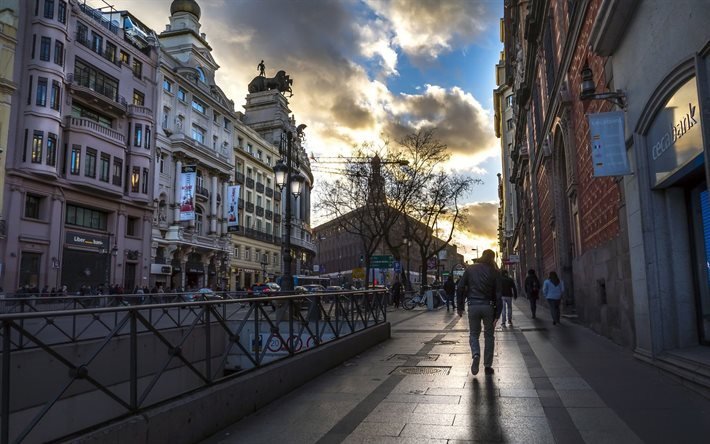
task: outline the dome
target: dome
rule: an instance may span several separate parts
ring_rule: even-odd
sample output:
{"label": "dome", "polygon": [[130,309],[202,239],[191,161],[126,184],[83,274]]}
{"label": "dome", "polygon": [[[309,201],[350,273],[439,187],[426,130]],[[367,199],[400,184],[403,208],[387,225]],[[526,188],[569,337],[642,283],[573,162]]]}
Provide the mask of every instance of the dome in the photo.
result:
{"label": "dome", "polygon": [[201,15],[201,10],[199,6],[195,0],[174,0],[171,5],[170,9],[171,15],[181,12],[186,12],[191,14],[195,16],[199,19]]}

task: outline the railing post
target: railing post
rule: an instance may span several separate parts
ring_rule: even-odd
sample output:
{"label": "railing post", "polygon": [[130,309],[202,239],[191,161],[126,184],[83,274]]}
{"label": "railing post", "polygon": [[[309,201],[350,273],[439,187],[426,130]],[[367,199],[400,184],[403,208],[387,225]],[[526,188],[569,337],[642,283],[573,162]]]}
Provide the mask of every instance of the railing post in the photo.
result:
{"label": "railing post", "polygon": [[289,343],[288,345],[289,355],[292,356],[295,354],[294,351],[294,313],[295,309],[294,308],[293,299],[289,299],[288,302],[289,308],[288,306],[289,316],[289,340],[288,338]]}
{"label": "railing post", "polygon": [[3,345],[2,356],[3,360],[2,369],[2,413],[1,422],[2,432],[0,438],[2,444],[7,444],[9,440],[10,410],[10,375],[11,367],[10,363],[11,351],[11,324],[6,320],[3,324]]}
{"label": "railing post", "polygon": [[212,382],[211,361],[211,333],[210,310],[210,306],[205,304],[205,312],[204,323],[206,331],[205,330],[206,345],[205,343],[206,356],[206,360],[205,364],[206,366],[206,378],[210,383]]}
{"label": "railing post", "polygon": [[252,346],[254,351],[255,362],[257,362],[257,367],[259,362],[260,346],[261,346],[260,342],[259,319],[259,305],[262,302],[252,302],[254,305],[254,325],[253,342]]}
{"label": "railing post", "polygon": [[138,348],[137,333],[137,325],[136,312],[133,308],[130,312],[130,360],[129,364],[130,368],[130,404],[131,408],[134,412],[138,410],[137,400],[138,400],[138,380],[137,359]]}

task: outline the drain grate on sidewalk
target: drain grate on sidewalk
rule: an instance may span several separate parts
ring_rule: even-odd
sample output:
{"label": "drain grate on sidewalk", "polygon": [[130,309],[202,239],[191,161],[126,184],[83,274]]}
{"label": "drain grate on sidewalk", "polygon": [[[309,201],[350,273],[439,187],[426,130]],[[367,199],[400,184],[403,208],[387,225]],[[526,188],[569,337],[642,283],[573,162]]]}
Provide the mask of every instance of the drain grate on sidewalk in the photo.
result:
{"label": "drain grate on sidewalk", "polygon": [[421,361],[435,361],[439,358],[439,354],[395,354],[386,360],[401,360],[418,359]]}
{"label": "drain grate on sidewalk", "polygon": [[399,375],[404,375],[408,376],[413,375],[448,375],[451,369],[452,368],[449,366],[400,366],[393,370],[390,374]]}

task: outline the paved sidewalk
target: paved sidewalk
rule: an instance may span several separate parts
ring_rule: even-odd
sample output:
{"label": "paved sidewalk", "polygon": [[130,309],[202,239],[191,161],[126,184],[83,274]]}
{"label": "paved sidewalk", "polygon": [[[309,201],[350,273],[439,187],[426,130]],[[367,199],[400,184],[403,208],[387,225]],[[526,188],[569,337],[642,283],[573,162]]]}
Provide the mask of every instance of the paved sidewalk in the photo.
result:
{"label": "paved sidewalk", "polygon": [[429,312],[422,309],[409,312],[400,310],[387,313],[393,325],[392,339],[341,365],[210,438],[205,443],[424,443],[500,442],[517,443],[704,443],[710,441],[710,401],[684,387],[653,367],[635,360],[628,351],[582,327],[563,319],[561,326],[553,326],[546,310],[538,308],[538,319],[530,319],[527,301],[521,298],[514,304],[514,327],[497,328],[493,376],[471,375],[467,316],[461,318],[443,309]]}

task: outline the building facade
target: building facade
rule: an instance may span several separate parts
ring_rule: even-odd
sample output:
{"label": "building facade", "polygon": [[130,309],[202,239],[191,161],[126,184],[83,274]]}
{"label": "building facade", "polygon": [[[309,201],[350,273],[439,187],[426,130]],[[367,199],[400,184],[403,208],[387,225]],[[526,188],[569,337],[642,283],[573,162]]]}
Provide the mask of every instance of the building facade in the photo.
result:
{"label": "building facade", "polygon": [[23,287],[48,288],[66,285],[70,291],[116,283],[128,288],[148,284],[153,190],[151,184],[154,116],[152,109],[157,53],[152,32],[126,11],[100,12],[74,0],[37,0],[20,3],[18,42],[14,75],[18,79],[17,102],[11,119],[6,162],[4,213],[7,218],[8,233],[1,248],[4,263],[3,286],[8,289]]}
{"label": "building facade", "polygon": [[[534,268],[541,274],[557,271],[570,289],[569,298],[581,322],[636,352],[636,356],[673,372],[705,388],[710,387],[710,320],[709,260],[710,213],[707,195],[708,162],[705,153],[710,139],[700,111],[707,108],[710,85],[707,73],[710,42],[702,26],[710,17],[710,8],[692,0],[670,3],[659,0],[621,2],[613,0],[543,1],[506,1],[504,22],[506,83],[513,88],[515,137],[511,159],[519,221],[513,237],[514,250],[521,255],[521,269]],[[622,126],[626,153],[618,156],[629,164],[627,171],[609,176],[594,171],[600,165],[591,146],[589,119],[611,111],[622,111],[612,118]]]}

